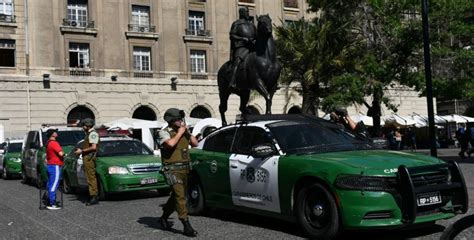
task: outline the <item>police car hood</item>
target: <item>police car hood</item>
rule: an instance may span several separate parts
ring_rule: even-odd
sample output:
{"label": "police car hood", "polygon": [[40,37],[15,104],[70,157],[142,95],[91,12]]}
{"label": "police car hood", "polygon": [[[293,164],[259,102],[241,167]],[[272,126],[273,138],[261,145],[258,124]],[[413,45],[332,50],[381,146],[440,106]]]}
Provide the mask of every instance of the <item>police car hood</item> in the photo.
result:
{"label": "police car hood", "polygon": [[423,166],[443,163],[442,160],[429,156],[425,155],[408,153],[396,151],[376,150],[367,150],[363,151],[346,151],[317,154],[308,155],[309,158],[316,160],[334,161],[350,167],[369,170],[370,169],[377,170],[392,169],[397,168],[401,165],[405,165],[407,167]]}
{"label": "police car hood", "polygon": [[124,155],[125,156],[108,156],[110,157],[104,156],[99,156],[97,161],[99,161],[104,164],[110,166],[131,167],[136,165],[147,166],[161,166],[161,161],[159,157],[152,155],[132,155],[128,156]]}

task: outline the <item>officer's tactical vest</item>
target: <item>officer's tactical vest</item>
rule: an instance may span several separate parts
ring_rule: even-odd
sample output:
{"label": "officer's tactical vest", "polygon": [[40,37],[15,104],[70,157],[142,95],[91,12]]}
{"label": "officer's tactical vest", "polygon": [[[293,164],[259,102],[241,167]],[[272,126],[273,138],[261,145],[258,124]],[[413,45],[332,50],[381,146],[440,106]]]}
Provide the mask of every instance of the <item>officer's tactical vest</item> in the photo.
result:
{"label": "officer's tactical vest", "polygon": [[[83,143],[83,149],[90,147],[91,145],[89,141],[89,136],[91,132],[97,132],[94,130],[92,131],[87,133],[85,137],[85,139]],[[99,141],[96,145],[96,151],[94,152],[89,153],[86,155],[84,156],[91,157],[96,157],[98,149],[99,149],[100,138],[99,137]]]}
{"label": "officer's tactical vest", "polygon": [[[168,148],[162,147],[161,150],[161,157],[164,164],[168,164],[179,163],[188,162],[190,161],[189,154],[189,141],[185,136],[181,137],[176,146],[172,148]],[[167,131],[170,135],[172,139],[176,134],[176,131],[167,129],[164,131]]]}

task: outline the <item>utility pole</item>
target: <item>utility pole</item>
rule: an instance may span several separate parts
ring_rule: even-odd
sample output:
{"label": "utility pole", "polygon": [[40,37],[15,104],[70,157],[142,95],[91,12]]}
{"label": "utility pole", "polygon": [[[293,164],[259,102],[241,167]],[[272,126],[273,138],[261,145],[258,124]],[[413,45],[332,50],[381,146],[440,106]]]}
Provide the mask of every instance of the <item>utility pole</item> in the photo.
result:
{"label": "utility pole", "polygon": [[428,9],[428,0],[421,0],[422,4],[422,19],[424,51],[424,57],[425,75],[427,95],[428,118],[429,126],[430,147],[431,151],[431,156],[437,157],[436,135],[434,121],[434,110],[433,106],[432,85],[431,66],[430,47],[429,32]]}

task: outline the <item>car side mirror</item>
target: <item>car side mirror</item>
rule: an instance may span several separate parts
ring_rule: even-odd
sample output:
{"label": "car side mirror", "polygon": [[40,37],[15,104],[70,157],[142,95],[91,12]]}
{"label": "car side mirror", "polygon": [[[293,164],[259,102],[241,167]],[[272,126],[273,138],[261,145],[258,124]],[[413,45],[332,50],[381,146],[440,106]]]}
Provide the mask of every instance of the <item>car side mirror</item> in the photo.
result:
{"label": "car side mirror", "polygon": [[266,144],[260,144],[252,147],[251,152],[252,157],[257,158],[266,158],[277,154],[276,150],[272,144],[268,144],[268,143]]}

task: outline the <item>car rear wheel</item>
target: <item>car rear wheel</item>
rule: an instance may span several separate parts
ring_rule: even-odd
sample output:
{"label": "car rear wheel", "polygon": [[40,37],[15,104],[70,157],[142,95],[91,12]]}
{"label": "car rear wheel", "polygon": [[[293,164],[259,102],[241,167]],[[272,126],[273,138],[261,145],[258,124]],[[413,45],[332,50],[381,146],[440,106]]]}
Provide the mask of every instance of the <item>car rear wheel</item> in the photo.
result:
{"label": "car rear wheel", "polygon": [[297,193],[295,208],[295,214],[298,222],[306,234],[312,238],[321,239],[334,239],[339,231],[339,218],[337,206],[333,196],[324,186],[318,183],[315,183],[310,186],[304,187]]}
{"label": "car rear wheel", "polygon": [[191,175],[188,179],[187,200],[187,206],[189,214],[194,215],[198,215],[203,213],[205,209],[204,196],[203,190],[201,184],[199,180],[196,176]]}
{"label": "car rear wheel", "polygon": [[22,181],[20,181],[24,184],[28,184],[32,181],[31,180],[27,175],[24,167],[22,167],[21,173]]}
{"label": "car rear wheel", "polygon": [[62,183],[62,187],[63,193],[67,194],[71,194],[75,192],[75,188],[70,185],[69,179],[67,175],[65,174],[64,173]]}
{"label": "car rear wheel", "polygon": [[98,175],[96,178],[97,179],[98,195],[99,200],[106,200],[108,196],[108,195],[105,191],[104,185],[103,184]]}

